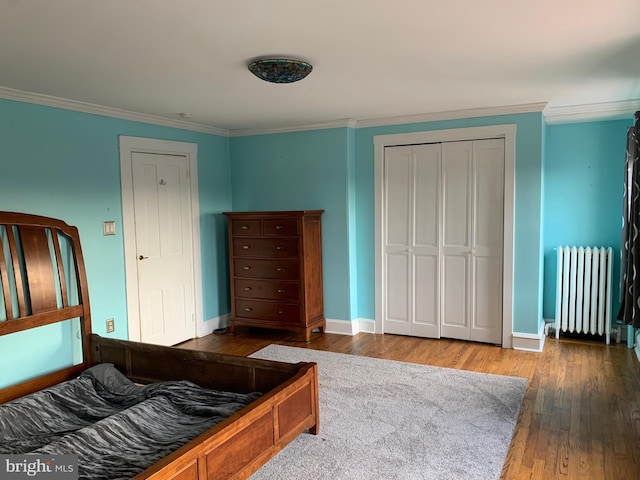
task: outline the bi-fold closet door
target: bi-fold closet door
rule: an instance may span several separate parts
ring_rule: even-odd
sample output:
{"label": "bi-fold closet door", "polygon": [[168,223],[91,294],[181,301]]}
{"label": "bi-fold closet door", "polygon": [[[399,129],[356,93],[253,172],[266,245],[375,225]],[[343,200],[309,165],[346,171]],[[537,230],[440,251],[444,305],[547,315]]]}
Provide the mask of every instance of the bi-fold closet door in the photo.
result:
{"label": "bi-fold closet door", "polygon": [[435,338],[444,337],[500,344],[502,340],[502,257],[504,185],[504,139],[469,141],[386,147],[384,159],[384,264],[383,293],[385,297],[384,332]]}

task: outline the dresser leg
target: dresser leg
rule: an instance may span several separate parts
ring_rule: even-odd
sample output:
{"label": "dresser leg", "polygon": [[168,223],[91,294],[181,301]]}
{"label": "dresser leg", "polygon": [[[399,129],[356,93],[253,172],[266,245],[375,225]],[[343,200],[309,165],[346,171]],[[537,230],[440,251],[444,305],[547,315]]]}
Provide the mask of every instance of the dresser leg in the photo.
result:
{"label": "dresser leg", "polygon": [[235,326],[232,320],[229,325],[229,332],[231,335],[235,335]]}

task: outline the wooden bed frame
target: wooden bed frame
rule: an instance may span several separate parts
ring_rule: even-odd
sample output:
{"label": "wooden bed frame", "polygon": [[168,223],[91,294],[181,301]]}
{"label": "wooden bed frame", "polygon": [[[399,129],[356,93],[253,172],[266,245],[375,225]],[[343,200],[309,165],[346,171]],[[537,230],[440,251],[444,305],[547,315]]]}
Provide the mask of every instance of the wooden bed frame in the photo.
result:
{"label": "wooden bed frame", "polygon": [[[87,281],[78,230],[60,220],[21,213],[0,212],[0,277],[3,299],[0,303],[0,336],[72,319],[79,319],[83,354],[82,362],[0,390],[0,404],[75,377],[81,372],[96,363],[112,363],[131,380],[141,383],[169,380],[190,380],[205,388],[245,393],[259,391],[264,393],[261,397],[139,474],[134,479],[168,479],[185,480],[246,479],[303,431],[317,434],[319,425],[317,365],[313,363],[291,364],[103,338],[92,333]],[[69,284],[77,287],[78,302],[71,301],[70,289]],[[74,273],[64,266],[69,264],[70,252]],[[1,364],[9,364],[0,354]]]}

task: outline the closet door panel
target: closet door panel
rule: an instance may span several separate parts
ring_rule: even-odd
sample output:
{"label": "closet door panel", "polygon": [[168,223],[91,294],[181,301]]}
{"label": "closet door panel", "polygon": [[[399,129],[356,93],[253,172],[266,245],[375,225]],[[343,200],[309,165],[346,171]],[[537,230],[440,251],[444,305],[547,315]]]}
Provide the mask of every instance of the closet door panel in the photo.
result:
{"label": "closet door panel", "polygon": [[442,144],[442,189],[443,235],[442,244],[444,248],[456,248],[465,251],[469,249],[470,235],[470,186],[472,151],[472,142],[457,142]]}
{"label": "closet door panel", "polygon": [[473,142],[455,142],[442,144],[442,242],[441,255],[442,265],[440,286],[442,303],[441,324],[441,335],[445,337],[469,340],[470,291],[471,229],[472,214],[471,199]]}
{"label": "closet door panel", "polygon": [[468,339],[469,330],[468,323],[468,300],[469,290],[466,288],[468,275],[468,256],[456,256],[450,255],[442,257],[441,290],[442,305],[441,328],[441,335],[444,337],[462,339]]}
{"label": "closet door panel", "polygon": [[411,321],[412,303],[410,282],[411,278],[410,252],[411,224],[412,174],[413,152],[411,147],[396,147],[385,149],[385,205],[386,230],[385,235],[385,266],[386,270],[385,283],[385,332],[407,335],[411,334]]}
{"label": "closet door panel", "polygon": [[474,304],[472,311],[470,335],[471,340],[498,344],[502,343],[502,283],[504,179],[504,141],[500,139],[474,141],[473,170],[473,229],[472,242],[473,262],[472,287]]}
{"label": "closet door panel", "polygon": [[408,255],[392,255],[387,255],[387,276],[388,280],[387,287],[389,292],[386,311],[386,318],[393,331],[388,333],[406,334],[410,334],[410,330],[409,313],[410,307],[407,300],[409,291],[408,284]]}
{"label": "closet door panel", "polygon": [[386,148],[385,157],[385,188],[388,193],[385,197],[385,215],[387,224],[385,241],[387,248],[408,248],[410,242],[409,237],[410,207],[412,191],[411,166],[412,168],[413,155],[411,147]]}
{"label": "closet door panel", "polygon": [[438,338],[440,334],[438,288],[439,240],[440,230],[439,226],[440,216],[440,178],[441,144],[414,145],[413,184],[413,202],[412,206],[413,218],[413,240],[410,250],[413,258],[412,295],[413,299],[412,335],[424,337]]}
{"label": "closet door panel", "polygon": [[471,329],[471,340],[497,344],[501,343],[502,294],[501,289],[496,289],[495,284],[501,284],[502,271],[500,263],[489,257],[475,257],[474,262],[474,282],[475,290]]}
{"label": "closet door panel", "polygon": [[441,145],[416,145],[414,150],[415,159],[413,177],[413,222],[414,228],[413,243],[414,247],[429,248],[429,253],[437,253],[439,240],[440,174]]}
{"label": "closet door panel", "polygon": [[483,251],[475,253],[484,253],[501,256],[501,251],[503,239],[504,169],[504,142],[499,140],[474,141],[474,222],[473,245],[474,249]]}
{"label": "closet door panel", "polygon": [[438,257],[432,255],[426,256],[414,255],[414,296],[415,300],[414,305],[414,323],[412,331],[412,335],[435,338],[439,337],[440,326],[439,325],[439,304],[437,292],[438,292]]}

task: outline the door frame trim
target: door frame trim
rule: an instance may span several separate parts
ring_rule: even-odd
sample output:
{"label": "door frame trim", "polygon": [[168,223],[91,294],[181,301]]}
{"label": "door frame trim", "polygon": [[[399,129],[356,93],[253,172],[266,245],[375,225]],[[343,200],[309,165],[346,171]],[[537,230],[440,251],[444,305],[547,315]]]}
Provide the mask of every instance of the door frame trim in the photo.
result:
{"label": "door frame trim", "polygon": [[198,325],[203,319],[203,301],[199,203],[197,158],[198,144],[138,137],[119,136],[123,231],[127,308],[128,340],[133,341],[141,341],[139,310],[138,277],[136,254],[135,223],[133,191],[132,153],[144,153],[178,155],[187,157],[189,167],[192,243],[192,266],[195,320],[194,325],[193,338],[197,337]]}
{"label": "door frame trim", "polygon": [[515,163],[516,155],[515,146],[517,125],[513,124],[427,131],[395,134],[379,135],[373,136],[374,148],[374,233],[375,244],[374,248],[375,266],[375,333],[384,333],[382,312],[385,308],[383,293],[384,259],[383,236],[386,223],[384,216],[384,157],[385,148],[394,146],[459,141],[479,140],[493,138],[503,138],[505,143],[504,188],[503,269],[502,330],[502,348],[513,348],[513,315],[514,223],[515,201]]}

